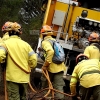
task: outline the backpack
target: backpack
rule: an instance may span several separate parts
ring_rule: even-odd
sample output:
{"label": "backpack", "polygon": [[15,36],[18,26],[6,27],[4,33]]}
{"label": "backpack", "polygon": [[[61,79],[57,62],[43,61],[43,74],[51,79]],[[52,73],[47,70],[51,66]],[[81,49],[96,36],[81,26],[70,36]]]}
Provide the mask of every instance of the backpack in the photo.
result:
{"label": "backpack", "polygon": [[65,55],[63,47],[61,46],[59,42],[52,40],[46,40],[50,42],[54,50],[54,55],[52,59],[52,61],[53,63],[60,64],[65,61]]}

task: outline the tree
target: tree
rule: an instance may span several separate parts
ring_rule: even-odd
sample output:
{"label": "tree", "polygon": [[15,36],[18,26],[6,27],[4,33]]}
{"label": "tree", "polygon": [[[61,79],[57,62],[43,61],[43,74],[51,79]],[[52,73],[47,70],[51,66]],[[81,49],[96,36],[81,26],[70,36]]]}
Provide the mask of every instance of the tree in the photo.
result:
{"label": "tree", "polygon": [[[7,21],[10,21],[17,22],[21,24],[23,29],[22,39],[23,39],[32,45],[33,48],[37,43],[38,36],[30,36],[30,30],[35,30],[33,29],[37,30],[40,29],[42,24],[41,21],[41,9],[40,11],[41,4],[41,0],[0,0],[0,5],[1,3],[0,8],[0,26],[2,29],[2,25]],[[22,19],[22,18],[19,14],[19,12],[23,7],[26,13],[27,11],[26,15],[27,14],[27,18],[25,19],[28,19],[28,24],[25,24]],[[2,32],[0,31],[1,35],[0,33],[0,36],[2,36]],[[30,17],[29,19],[28,17],[29,15]]]}

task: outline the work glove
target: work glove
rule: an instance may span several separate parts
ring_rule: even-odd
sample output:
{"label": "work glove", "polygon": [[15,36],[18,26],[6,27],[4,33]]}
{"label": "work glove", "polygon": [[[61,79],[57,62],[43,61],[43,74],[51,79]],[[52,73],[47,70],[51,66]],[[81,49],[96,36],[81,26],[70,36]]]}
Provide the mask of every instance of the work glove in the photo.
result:
{"label": "work glove", "polygon": [[42,66],[42,70],[45,71],[47,70],[47,67],[46,66]]}
{"label": "work glove", "polygon": [[46,61],[45,61],[42,67],[42,70],[46,71],[48,67],[50,64],[51,63],[49,63]]}

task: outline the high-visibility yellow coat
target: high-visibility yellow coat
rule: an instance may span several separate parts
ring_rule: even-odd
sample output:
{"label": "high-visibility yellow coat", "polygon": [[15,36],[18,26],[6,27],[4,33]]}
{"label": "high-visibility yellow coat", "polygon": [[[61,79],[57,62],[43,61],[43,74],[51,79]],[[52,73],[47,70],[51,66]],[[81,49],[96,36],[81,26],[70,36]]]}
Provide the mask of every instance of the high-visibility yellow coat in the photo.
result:
{"label": "high-visibility yellow coat", "polygon": [[84,54],[88,56],[90,60],[91,59],[100,59],[100,52],[98,48],[92,44],[91,45],[86,47],[84,51]]}
{"label": "high-visibility yellow coat", "polygon": [[9,33],[7,32],[3,35],[2,40],[4,41],[8,39],[9,37]]}
{"label": "high-visibility yellow coat", "polygon": [[54,54],[54,51],[52,46],[50,42],[46,40],[52,39],[50,40],[54,40],[55,39],[50,36],[46,36],[43,41],[42,43],[42,47],[46,52],[46,56],[45,61],[46,61],[51,64],[47,67],[48,69],[47,70],[52,73],[57,73],[63,71],[67,70],[66,69],[66,67],[64,63],[64,62],[60,64],[56,64],[52,62],[52,58]]}
{"label": "high-visibility yellow coat", "polygon": [[[18,83],[28,83],[30,79],[30,74],[28,73],[28,74],[23,71],[24,69],[27,72],[30,72],[32,67],[33,69],[37,64],[37,56],[29,44],[21,39],[21,38],[15,35],[14,35],[12,36],[11,36],[5,41],[1,44],[0,45],[0,60],[1,64],[4,60],[5,59],[7,59],[6,69],[6,80],[9,81],[15,82]],[[21,69],[16,65],[18,65],[23,69]],[[11,58],[12,56],[13,60]],[[16,63],[16,64],[14,63],[15,61]],[[7,58],[6,57],[7,54]]]}
{"label": "high-visibility yellow coat", "polygon": [[83,60],[76,65],[73,71],[70,83],[70,89],[72,94],[76,94],[76,85],[79,80],[80,85],[86,88],[92,87],[98,85],[100,85],[100,71],[99,60],[95,59],[90,59],[88,60]]}

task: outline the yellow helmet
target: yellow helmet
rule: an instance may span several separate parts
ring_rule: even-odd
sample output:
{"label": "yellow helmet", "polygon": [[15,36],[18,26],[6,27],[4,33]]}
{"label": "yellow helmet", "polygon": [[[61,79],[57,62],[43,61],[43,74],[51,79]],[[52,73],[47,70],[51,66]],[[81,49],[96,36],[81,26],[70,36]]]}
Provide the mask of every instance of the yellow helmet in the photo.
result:
{"label": "yellow helmet", "polygon": [[12,26],[12,30],[21,34],[22,34],[22,30],[21,25],[16,22],[14,22]]}
{"label": "yellow helmet", "polygon": [[44,25],[41,30],[40,33],[43,35],[53,35],[53,31],[51,27],[48,25]]}
{"label": "yellow helmet", "polygon": [[12,30],[12,24],[14,23],[9,21],[5,23],[2,27],[2,32],[4,32],[4,33]]}

